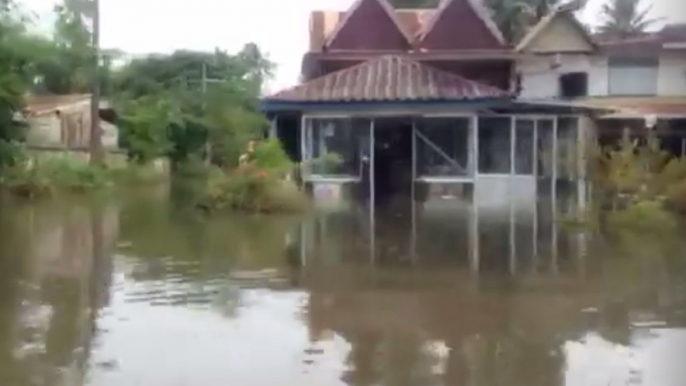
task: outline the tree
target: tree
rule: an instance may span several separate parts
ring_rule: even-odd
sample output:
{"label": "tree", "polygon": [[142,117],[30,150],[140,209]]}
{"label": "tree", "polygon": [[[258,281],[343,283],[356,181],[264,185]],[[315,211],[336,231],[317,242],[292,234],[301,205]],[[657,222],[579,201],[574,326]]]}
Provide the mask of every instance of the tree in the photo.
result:
{"label": "tree", "polygon": [[15,144],[22,140],[23,134],[22,126],[18,116],[22,108],[23,103],[22,99],[26,84],[23,75],[26,71],[26,62],[21,54],[21,41],[25,32],[22,26],[21,18],[17,13],[14,4],[7,0],[1,0],[0,5],[0,168],[16,162],[17,150]]}
{"label": "tree", "polygon": [[498,26],[506,40],[510,43],[514,44],[518,41],[525,35],[527,31],[561,4],[561,0],[486,0],[486,4],[491,10],[493,19]]}
{"label": "tree", "polygon": [[604,19],[604,23],[600,28],[600,32],[618,37],[625,37],[640,34],[644,32],[660,20],[648,17],[652,9],[652,5],[646,7],[641,9],[642,0],[609,0],[602,6],[602,15]]}
{"label": "tree", "polygon": [[[132,144],[149,144],[151,127],[161,127],[148,121],[158,119],[168,125],[166,141],[170,145],[167,153],[175,163],[182,163],[193,157],[203,157],[220,166],[235,166],[239,155],[248,141],[260,136],[266,129],[267,123],[257,109],[257,103],[265,81],[270,77],[273,65],[254,44],[248,44],[237,55],[230,55],[223,51],[207,52],[179,51],[169,55],[154,55],[133,61],[113,75],[113,95],[126,127],[122,144],[126,147]],[[144,111],[155,106],[154,100],[170,100],[174,113],[174,119],[167,119],[162,115]],[[129,154],[140,153],[140,149],[135,149]],[[162,145],[166,142],[160,140],[158,144]],[[142,138],[125,138],[130,136]]]}
{"label": "tree", "polygon": [[83,0],[65,0],[64,3],[55,7],[56,18],[51,44],[46,50],[48,54],[41,58],[37,65],[38,75],[38,81],[34,86],[34,91],[57,94],[84,93],[90,92],[93,67],[94,50],[92,44],[92,34],[87,23],[87,17],[89,13],[87,6],[89,3]]}

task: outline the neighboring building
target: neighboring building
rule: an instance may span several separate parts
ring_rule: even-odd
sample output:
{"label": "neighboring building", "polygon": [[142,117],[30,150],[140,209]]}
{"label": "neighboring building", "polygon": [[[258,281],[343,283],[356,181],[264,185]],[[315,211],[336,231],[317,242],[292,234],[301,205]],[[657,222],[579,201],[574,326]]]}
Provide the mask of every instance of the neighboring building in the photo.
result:
{"label": "neighboring building", "polygon": [[[569,104],[517,100],[513,91],[517,54],[505,41],[486,9],[477,0],[444,0],[436,10],[394,10],[386,0],[359,0],[346,12],[313,12],[310,25],[310,51],[303,57],[302,84],[263,99],[263,109],[273,121],[273,135],[278,135],[292,156],[307,166],[302,178],[318,197],[337,197],[346,190],[374,208],[376,203],[397,196],[413,197],[412,202],[429,202],[438,199],[472,196],[479,207],[499,207],[519,202],[532,211],[538,195],[555,196],[558,190],[574,191],[584,195],[582,154],[588,126],[584,108]],[[336,162],[326,162],[334,153]]]}
{"label": "neighboring building", "polygon": [[573,101],[588,106],[605,108],[609,111],[596,119],[599,141],[603,144],[609,144],[617,140],[627,130],[639,131],[648,126],[657,128],[665,148],[677,155],[686,155],[686,25],[669,25],[660,31],[622,39],[599,35],[593,36],[577,21],[571,10],[562,8],[541,21],[522,41],[516,48],[516,71],[520,83],[521,97],[530,100],[552,100]]}
{"label": "neighboring building", "polygon": [[547,17],[528,34],[517,47],[517,73],[521,76],[522,98],[630,97],[662,96],[667,97],[686,97],[686,26],[667,26],[661,31],[624,39],[608,38],[601,35],[592,36],[576,19],[570,10],[561,9]]}
{"label": "neighboring building", "polygon": [[[28,124],[27,139],[27,145],[32,148],[45,149],[85,150],[89,147],[91,128],[91,96],[86,94],[78,95],[62,95],[28,96],[26,102],[26,107],[24,113]],[[116,126],[104,119],[101,119],[102,139],[103,147],[107,150],[116,150],[118,146],[118,130]],[[101,111],[101,118],[107,118],[111,116],[111,109],[103,107]]]}

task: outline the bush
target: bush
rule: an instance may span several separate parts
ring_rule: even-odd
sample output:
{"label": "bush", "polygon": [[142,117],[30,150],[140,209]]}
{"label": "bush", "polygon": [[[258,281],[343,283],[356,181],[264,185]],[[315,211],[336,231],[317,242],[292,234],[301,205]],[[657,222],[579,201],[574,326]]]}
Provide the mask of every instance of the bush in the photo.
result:
{"label": "bush", "polygon": [[277,140],[268,140],[257,143],[251,143],[246,153],[241,156],[242,164],[234,170],[227,172],[215,168],[209,175],[207,184],[206,195],[200,205],[209,210],[231,209],[252,212],[289,212],[305,210],[307,201],[296,185],[289,178],[293,165]]}
{"label": "bush", "polygon": [[67,158],[56,157],[47,159],[40,162],[27,162],[3,169],[2,176],[0,183],[14,194],[23,197],[31,198],[50,194],[60,190],[79,192],[103,188],[111,184],[111,177],[109,169],[101,166],[93,166],[84,162]]}
{"label": "bush", "polygon": [[686,158],[672,158],[666,153],[660,149],[657,139],[653,134],[649,132],[643,144],[624,138],[617,149],[610,149],[600,153],[595,164],[597,167],[594,174],[594,183],[598,197],[603,202],[614,208],[623,208],[644,202],[659,203],[664,207],[670,207],[686,209]]}
{"label": "bush", "polygon": [[208,180],[207,194],[201,203],[201,207],[214,211],[229,209],[259,213],[288,212],[301,211],[306,208],[307,202],[304,196],[293,182],[281,178],[263,169],[257,167],[253,164],[246,164],[227,174],[221,172],[212,174]]}

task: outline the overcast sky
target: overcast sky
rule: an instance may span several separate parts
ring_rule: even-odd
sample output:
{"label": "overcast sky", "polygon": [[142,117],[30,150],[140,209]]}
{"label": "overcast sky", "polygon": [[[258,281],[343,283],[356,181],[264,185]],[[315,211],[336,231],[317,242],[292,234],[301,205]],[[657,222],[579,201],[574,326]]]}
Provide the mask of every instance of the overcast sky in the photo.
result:
{"label": "overcast sky", "polygon": [[[300,61],[308,45],[309,12],[315,9],[329,9],[346,10],[355,0],[100,0],[102,16],[102,46],[108,48],[118,48],[130,53],[137,54],[156,52],[167,52],[183,48],[202,50],[211,50],[217,47],[233,52],[238,50],[247,42],[256,42],[278,66],[275,78],[270,85],[271,90],[296,84],[300,70]],[[671,22],[686,22],[686,6],[683,0],[653,0],[653,17],[665,17]],[[51,17],[51,10],[59,0],[20,0],[24,6],[42,17],[42,22],[47,24]],[[599,8],[605,0],[591,0],[582,18],[589,23],[598,23]],[[651,0],[644,0],[647,5]]]}

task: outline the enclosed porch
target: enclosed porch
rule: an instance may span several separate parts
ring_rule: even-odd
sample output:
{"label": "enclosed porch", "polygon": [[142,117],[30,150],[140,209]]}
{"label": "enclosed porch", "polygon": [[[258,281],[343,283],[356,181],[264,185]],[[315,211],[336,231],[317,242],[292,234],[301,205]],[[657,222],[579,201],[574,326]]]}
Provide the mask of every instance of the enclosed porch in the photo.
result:
{"label": "enclosed porch", "polygon": [[266,98],[263,107],[272,122],[272,136],[280,138],[293,158],[301,162],[303,186],[312,192],[316,202],[332,207],[355,203],[374,208],[397,203],[470,200],[480,207],[496,209],[505,205],[534,203],[540,196],[557,196],[558,191],[573,192],[581,199],[587,194],[584,179],[584,154],[589,121],[579,109],[571,106],[529,103],[515,100],[504,91],[397,56],[385,56],[317,79]]}

